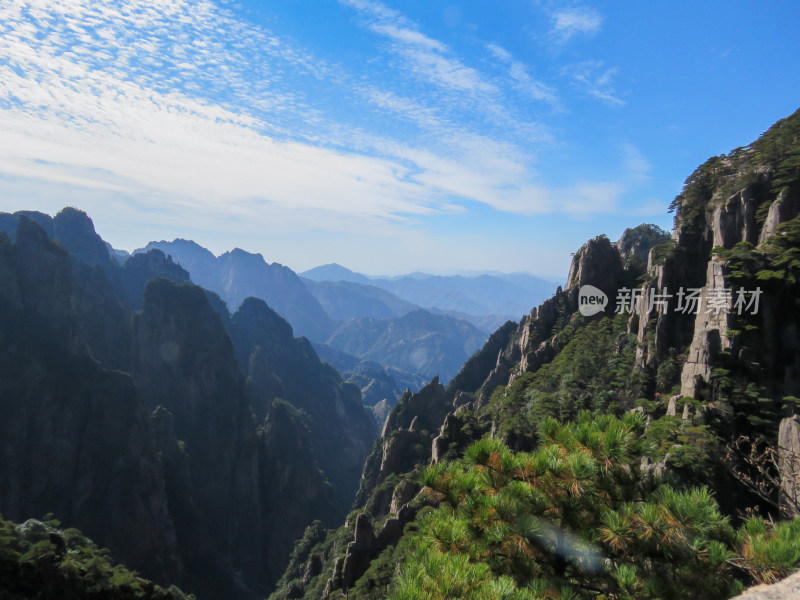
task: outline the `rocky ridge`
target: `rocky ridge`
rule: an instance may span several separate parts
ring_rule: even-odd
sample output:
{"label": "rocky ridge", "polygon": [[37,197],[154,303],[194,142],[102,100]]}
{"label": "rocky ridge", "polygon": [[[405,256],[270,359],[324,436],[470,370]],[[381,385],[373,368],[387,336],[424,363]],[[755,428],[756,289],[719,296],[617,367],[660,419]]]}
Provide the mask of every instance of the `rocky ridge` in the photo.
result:
{"label": "rocky ridge", "polygon": [[[764,294],[761,317],[751,328],[772,345],[758,352],[743,342],[742,323],[725,310],[705,312],[713,296],[730,294],[740,268],[723,250],[764,248],[777,237],[794,235],[785,228],[797,222],[800,168],[763,166],[770,161],[770,136],[786,136],[796,147],[800,142],[800,111],[777,125],[750,147],[711,160],[694,172],[676,203],[675,227],[670,238],[649,225],[628,230],[615,245],[602,236],[591,240],[575,254],[565,286],[516,324],[504,325],[464,366],[444,390],[434,382],[417,394],[406,394],[389,416],[364,469],[356,505],[369,516],[348,523],[335,534],[360,550],[350,561],[323,542],[294,557],[273,599],[296,598],[331,597],[337,589],[355,591],[355,597],[366,598],[387,581],[375,570],[402,550],[376,549],[369,564],[363,550],[374,537],[364,533],[368,519],[398,518],[397,503],[390,501],[395,491],[416,482],[416,470],[423,465],[459,455],[470,442],[484,435],[500,435],[502,398],[520,381],[556,359],[564,347],[563,332],[576,319],[581,285],[594,285],[612,299],[598,318],[615,314],[615,300],[621,292],[640,298],[641,311],[631,310],[619,348],[625,344],[623,337],[633,336],[636,343],[627,405],[619,407],[642,412],[635,399],[655,396],[658,409],[686,421],[720,420],[736,432],[736,419],[747,417],[747,405],[734,418],[725,410],[726,394],[741,394],[736,386],[756,382],[769,397],[760,402],[773,408],[783,406],[788,413],[782,422],[770,421],[767,413],[750,415],[750,422],[771,431],[780,448],[796,449],[800,434],[791,398],[797,393],[798,338],[796,318],[778,328],[774,319],[784,301],[780,292]],[[783,454],[784,495],[797,497],[796,470],[792,455]],[[681,310],[678,288],[698,288],[701,305],[697,311]],[[287,584],[313,558],[315,576],[301,580],[286,596]],[[660,474],[670,469],[667,455],[660,463],[641,467]],[[504,439],[512,449],[525,449],[528,439]],[[390,547],[403,538],[397,535]]]}
{"label": "rocky ridge", "polygon": [[262,598],[279,575],[295,539],[314,518],[331,525],[343,517],[357,488],[359,473],[375,431],[371,418],[363,408],[357,387],[344,384],[336,371],[321,362],[307,341],[294,338],[291,327],[261,301],[246,302],[232,317],[218,297],[188,282],[188,274],[157,249],[131,258],[122,267],[115,262],[85,213],[69,208],[55,216],[0,215],[0,225],[14,234],[0,233],[0,270],[6,282],[0,295],[0,351],[4,357],[0,390],[0,513],[17,521],[52,513],[68,526],[78,526],[128,565],[161,583],[175,582],[208,598]]}

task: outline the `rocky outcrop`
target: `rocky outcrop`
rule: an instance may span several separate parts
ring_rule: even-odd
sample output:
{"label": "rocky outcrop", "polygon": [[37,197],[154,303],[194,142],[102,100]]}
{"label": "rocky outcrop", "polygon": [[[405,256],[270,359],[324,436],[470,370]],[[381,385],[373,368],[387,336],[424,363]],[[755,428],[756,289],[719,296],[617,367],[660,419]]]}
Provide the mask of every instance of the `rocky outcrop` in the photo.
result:
{"label": "rocky outcrop", "polygon": [[624,265],[629,266],[635,260],[641,261],[643,267],[647,262],[651,248],[659,244],[666,243],[670,238],[669,234],[656,225],[650,224],[643,224],[633,228],[626,228],[619,240],[614,245],[617,249]]}
{"label": "rocky outcrop", "polygon": [[677,416],[677,404],[678,400],[682,397],[679,395],[674,396],[670,397],[668,403],[666,413],[667,416]]}
{"label": "rocky outcrop", "polygon": [[773,203],[769,207],[767,216],[760,233],[758,240],[759,244],[764,243],[775,231],[779,225],[796,217],[800,214],[800,196],[795,192],[793,192],[788,189],[783,189]]}
{"label": "rocky outcrop", "polygon": [[487,425],[479,423],[475,416],[474,412],[464,411],[460,413],[448,414],[432,443],[431,452],[431,463],[435,464],[443,460],[456,458],[479,436],[489,431]]}
{"label": "rocky outcrop", "polygon": [[121,268],[112,269],[111,279],[121,300],[134,310],[141,310],[144,304],[144,292],[148,282],[153,279],[160,278],[179,283],[188,283],[190,279],[188,273],[159,250],[152,250],[146,253],[135,254],[128,259]]}
{"label": "rocky outcrop", "polygon": [[438,429],[445,417],[452,409],[452,397],[440,383],[436,376],[429,384],[416,393],[412,394],[407,392],[391,413],[382,432],[383,437],[395,430],[410,429],[411,424],[416,418],[418,430],[434,431]]}
{"label": "rocky outcrop", "polygon": [[793,416],[785,418],[780,422],[778,440],[778,447],[779,469],[781,481],[783,502],[784,508],[790,515],[799,516],[798,508],[800,508],[800,418]]}
{"label": "rocky outcrop", "polygon": [[373,419],[362,404],[360,392],[355,385],[343,382],[340,375],[329,365],[321,362],[308,340],[294,337],[291,325],[260,299],[247,298],[231,319],[231,334],[239,364],[246,366],[246,387],[249,404],[261,419],[275,398],[281,398],[308,415],[309,441],[316,461],[334,485],[343,507],[349,506],[357,489],[364,462],[376,433]]}
{"label": "rocky outcrop", "polygon": [[246,528],[260,522],[260,541],[252,550],[258,553],[252,561],[255,568],[266,571],[266,582],[277,581],[284,567],[295,540],[312,519],[320,519],[323,526],[332,527],[342,518],[345,507],[341,507],[336,488],[328,481],[319,467],[313,448],[312,437],[301,414],[287,402],[277,401],[271,404],[260,438],[261,448],[259,472],[253,475],[261,482],[261,500],[258,506],[259,511],[254,521],[242,519],[240,527]]}
{"label": "rocky outcrop", "polygon": [[393,497],[391,514],[384,520],[380,531],[376,533],[370,515],[363,512],[358,514],[353,525],[353,538],[348,544],[344,555],[336,559],[332,576],[326,583],[322,596],[323,600],[337,597],[339,589],[346,591],[358,581],[370,566],[372,560],[376,559],[384,550],[397,544],[402,536],[405,526],[414,520],[422,507],[431,504],[430,500],[419,495],[419,486],[412,482],[405,480],[395,488],[400,491]]}
{"label": "rocky outcrop", "polygon": [[[502,353],[513,351],[511,341],[518,328],[518,324],[509,320],[490,336],[481,349],[474,354],[466,361],[453,379],[448,383],[447,390],[454,395],[458,392],[467,395],[473,395],[482,387],[486,387],[485,382],[489,373],[498,366],[499,356]],[[520,357],[510,355],[504,357],[507,364],[512,363]]]}
{"label": "rocky outcrop", "polygon": [[755,245],[758,240],[758,231],[755,220],[755,215],[758,203],[754,186],[749,186],[732,195],[724,202],[714,196],[711,201],[718,204],[711,217],[711,228],[713,235],[712,246],[729,248],[739,242],[747,242]]}
{"label": "rocky outcrop", "polygon": [[682,252],[668,252],[656,254],[656,250],[651,250],[647,264],[647,273],[649,282],[641,287],[638,310],[632,312],[628,327],[629,333],[636,333],[637,337],[636,364],[638,369],[654,369],[667,355],[669,348],[685,348],[693,338],[693,314],[684,308],[685,304],[679,296],[680,292],[686,293],[689,288],[702,286],[705,279],[705,273],[697,273],[694,265],[688,262],[686,254]]}
{"label": "rocky outcrop", "polygon": [[476,400],[474,406],[476,410],[487,403],[493,392],[499,386],[507,384],[510,375],[510,371],[503,351],[501,350],[498,354],[497,360],[494,367],[484,382]]}
{"label": "rocky outcrop", "polygon": [[69,207],[60,211],[53,219],[53,237],[61,243],[74,258],[90,266],[98,266],[105,269],[111,268],[112,263],[111,258],[106,244],[96,232],[92,221],[85,212]]}
{"label": "rocky outcrop", "polygon": [[372,410],[378,431],[382,431],[386,421],[392,409],[392,406],[388,400],[384,399],[372,406]]}
{"label": "rocky outcrop", "polygon": [[602,290],[611,297],[615,296],[623,271],[623,265],[619,250],[604,236],[598,236],[585,244],[574,256],[570,268],[565,289],[578,288],[585,285],[591,285]]}
{"label": "rocky outcrop", "polygon": [[520,355],[519,372],[534,371],[540,366],[544,357],[541,351],[537,353],[545,342],[550,338],[552,330],[557,320],[564,310],[569,301],[569,295],[559,288],[555,296],[547,300],[521,320],[519,327],[520,332],[518,346]]}
{"label": "rocky outcrop", "polygon": [[724,264],[716,259],[708,262],[706,286],[701,291],[695,320],[694,335],[681,375],[681,396],[697,397],[704,385],[708,384],[716,357],[721,351],[731,348],[731,340],[728,335],[730,318],[729,311],[732,307],[731,290],[726,284],[724,276]]}
{"label": "rocky outcrop", "polygon": [[766,584],[760,585],[750,588],[740,595],[731,600],[795,600],[800,597],[800,573],[796,573],[775,584]]}

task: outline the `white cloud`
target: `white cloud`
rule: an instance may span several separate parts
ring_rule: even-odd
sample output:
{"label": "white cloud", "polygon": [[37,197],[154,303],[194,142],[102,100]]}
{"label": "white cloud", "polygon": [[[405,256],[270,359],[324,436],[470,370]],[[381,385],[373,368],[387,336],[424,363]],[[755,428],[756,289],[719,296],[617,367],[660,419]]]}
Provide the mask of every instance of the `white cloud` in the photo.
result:
{"label": "white cloud", "polygon": [[602,60],[590,60],[568,66],[563,70],[581,90],[611,106],[623,106],[627,103],[618,96],[613,84],[613,78],[619,72],[617,67],[607,68]]}
{"label": "white cloud", "polygon": [[[394,219],[437,211],[435,194],[405,177],[406,167],[390,161],[273,136],[280,130],[260,118],[229,106],[185,94],[174,80],[160,81],[157,73],[136,67],[132,58],[124,56],[110,64],[64,52],[80,48],[80,38],[89,26],[88,13],[113,28],[124,27],[123,16],[151,33],[167,26],[167,37],[178,38],[197,33],[194,20],[187,25],[174,25],[195,17],[198,6],[176,1],[155,8],[146,2],[129,4],[128,14],[115,13],[106,6],[73,0],[68,11],[58,15],[35,3],[28,17],[10,7],[0,9],[3,32],[0,52],[9,62],[0,66],[0,128],[5,142],[0,150],[0,170],[15,174],[102,187],[115,191],[125,189],[160,190],[179,203],[207,209],[252,212],[251,197],[302,209],[315,208],[365,217]],[[230,75],[231,85],[243,94],[257,93],[235,69],[236,58],[212,36],[201,41],[212,50],[192,60],[216,64],[219,73],[210,72],[211,84]],[[274,103],[295,104],[294,111],[303,111],[300,99],[273,94]],[[31,24],[53,23],[51,34],[40,38]],[[200,20],[199,31],[209,33],[216,27]],[[140,40],[157,48],[161,38]],[[297,55],[291,52],[286,60],[295,65]],[[99,173],[109,174],[102,180],[89,181]],[[212,21],[224,19],[224,15],[212,15]]]}
{"label": "white cloud", "polygon": [[[166,222],[181,223],[183,219],[221,229],[232,226],[247,228],[301,227],[335,231],[368,227],[391,235],[429,215],[454,213],[471,201],[520,215],[613,209],[614,196],[604,183],[587,183],[565,192],[543,186],[531,169],[532,155],[496,131],[487,132],[450,120],[449,103],[424,95],[409,97],[375,83],[358,80],[267,31],[238,20],[211,2],[128,0],[124,4],[106,0],[33,0],[24,11],[18,4],[0,4],[0,171],[6,176],[0,187],[17,195],[22,181],[38,181],[37,194],[61,188],[76,198],[85,192],[104,215],[118,210],[132,223],[144,222],[154,212]],[[347,0],[369,21],[367,26],[387,40],[413,73],[466,101],[458,108],[467,112],[478,106],[485,118],[504,122],[535,141],[548,138],[539,125],[509,118],[496,83],[466,65],[443,43],[427,36],[397,12],[367,0]],[[333,120],[295,85],[299,76],[316,79],[425,129],[425,135],[402,141],[376,135]],[[534,98],[555,105],[558,101],[554,91],[533,79],[529,68],[496,45],[494,55],[507,64],[510,77]]]}
{"label": "white cloud", "polygon": [[478,71],[465,65],[453,53],[447,45],[424,34],[408,19],[397,11],[388,8],[381,3],[369,0],[339,0],[343,4],[353,7],[366,19],[371,30],[390,39],[394,44],[394,51],[404,59],[404,66],[429,82],[455,92],[465,92],[493,96],[499,94],[499,90],[492,83],[485,80]]}
{"label": "white cloud", "polygon": [[550,15],[551,21],[551,36],[564,44],[578,35],[590,37],[599,32],[603,23],[603,18],[596,10],[586,7],[573,7],[559,9],[552,11]]}
{"label": "white cloud", "polygon": [[625,186],[617,182],[594,182],[580,181],[563,191],[564,196],[563,207],[566,212],[577,218],[587,218],[594,215],[619,212],[621,199],[625,191]]}
{"label": "white cloud", "polygon": [[535,79],[530,73],[530,68],[522,62],[515,59],[509,51],[496,44],[487,44],[486,47],[493,56],[501,62],[507,64],[509,75],[515,82],[518,88],[535,100],[547,102],[553,109],[559,110],[563,110],[560,100],[554,88],[543,83]]}
{"label": "white cloud", "polygon": [[621,149],[623,161],[622,166],[630,178],[636,181],[646,181],[649,177],[649,173],[651,169],[651,165],[645,157],[636,146],[631,143],[627,142],[622,144]]}

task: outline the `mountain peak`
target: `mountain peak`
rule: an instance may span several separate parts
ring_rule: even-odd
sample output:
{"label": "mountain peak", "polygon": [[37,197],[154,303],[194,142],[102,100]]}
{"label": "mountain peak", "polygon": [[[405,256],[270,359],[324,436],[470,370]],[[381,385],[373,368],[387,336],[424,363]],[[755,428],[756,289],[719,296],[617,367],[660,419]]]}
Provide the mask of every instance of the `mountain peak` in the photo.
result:
{"label": "mountain peak", "polygon": [[314,281],[330,281],[334,282],[343,281],[358,283],[365,283],[369,284],[372,280],[365,276],[336,263],[330,263],[306,271],[300,274],[301,276]]}

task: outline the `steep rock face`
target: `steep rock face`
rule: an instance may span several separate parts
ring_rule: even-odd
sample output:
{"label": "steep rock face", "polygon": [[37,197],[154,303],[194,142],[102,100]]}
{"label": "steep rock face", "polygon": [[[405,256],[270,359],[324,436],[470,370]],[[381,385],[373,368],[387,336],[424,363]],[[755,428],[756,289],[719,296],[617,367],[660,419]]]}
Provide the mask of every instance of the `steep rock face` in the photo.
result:
{"label": "steep rock face", "polygon": [[93,223],[85,212],[72,208],[64,208],[53,218],[53,237],[60,242],[70,254],[80,261],[90,266],[98,266],[105,269],[110,268],[112,261],[106,244],[96,232]]}
{"label": "steep rock face", "polygon": [[[177,536],[186,543],[188,589],[204,589],[213,597],[263,595],[278,576],[294,540],[315,517],[329,523],[342,516],[355,489],[357,472],[369,443],[358,439],[356,426],[336,419],[336,407],[357,407],[366,436],[372,435],[372,425],[359,400],[357,390],[346,402],[335,387],[337,375],[320,364],[307,341],[293,339],[290,326],[259,300],[247,301],[228,326],[242,346],[251,345],[251,362],[260,363],[261,371],[252,368],[248,377],[268,377],[288,401],[297,401],[297,408],[285,401],[253,396],[261,405],[264,428],[257,431],[233,345],[223,320],[202,288],[158,278],[147,285],[143,310],[134,320],[134,373],[142,394],[157,413],[170,412],[169,425],[163,416],[158,419],[159,442],[168,449],[176,445],[186,453],[167,451],[165,461],[170,477],[170,493],[184,518],[178,523]],[[309,431],[298,409],[306,410],[327,427]],[[333,486],[318,467],[325,466]],[[256,381],[252,390],[266,389]]]}
{"label": "steep rock face", "polygon": [[[232,320],[221,298],[188,282],[188,273],[157,249],[133,256],[122,265],[106,259],[108,248],[83,212],[67,209],[54,220],[46,215],[0,215],[0,226],[13,230],[13,238],[0,233],[0,376],[0,512],[22,520],[52,512],[68,526],[79,526],[135,569],[163,583],[177,582],[207,598],[262,598],[278,576],[302,528],[316,518],[330,525],[344,516],[355,491],[366,451],[375,433],[372,418],[363,408],[357,387],[344,384],[333,368],[321,363],[306,339],[294,340],[290,326],[257,300]],[[239,366],[238,354],[257,366],[255,379],[276,384],[270,394],[250,396]],[[261,409],[262,429],[253,418],[250,400]],[[231,334],[246,347],[242,351],[231,342]],[[67,241],[53,239],[57,230]]]}
{"label": "steep rock face", "polygon": [[643,224],[633,228],[626,228],[621,237],[614,245],[618,250],[622,261],[624,265],[629,265],[632,261],[637,260],[646,265],[651,248],[657,245],[665,243],[670,239],[669,234],[657,226],[650,224]]}
{"label": "steep rock face", "polygon": [[337,496],[337,491],[318,468],[311,435],[298,413],[287,402],[277,401],[271,404],[266,418],[262,435],[263,461],[259,478],[263,482],[264,496],[261,503],[264,537],[259,545],[260,553],[258,563],[266,572],[265,580],[275,582],[280,576],[293,545],[294,540],[310,522],[310,514],[323,519],[323,525],[331,526],[341,518],[340,500]]}
{"label": "steep rock face", "polygon": [[495,366],[489,374],[482,386],[475,402],[473,406],[477,409],[486,404],[492,393],[498,386],[505,385],[508,381],[510,374],[510,370],[506,360],[504,351],[500,350],[498,354]]}
{"label": "steep rock face", "polygon": [[416,430],[436,430],[443,420],[445,415],[452,410],[452,400],[449,394],[442,385],[436,376],[428,385],[415,394],[406,394],[391,413],[384,429],[383,433],[397,429],[412,429],[412,423],[416,423]]}
{"label": "steep rock face", "polygon": [[[247,572],[249,581],[259,581],[258,566],[251,557],[252,550],[258,546],[259,518],[255,513],[259,505],[257,439],[231,343],[217,314],[212,308],[202,290],[192,284],[176,284],[165,279],[155,279],[146,288],[143,311],[134,319],[133,373],[143,396],[152,410],[161,405],[172,413],[176,438],[185,443],[191,488],[209,535],[210,548],[203,560],[212,560],[212,556],[231,557]],[[223,568],[215,576],[209,576],[204,583],[220,594],[226,578]]]}
{"label": "steep rock face", "polygon": [[723,203],[716,199],[711,200],[719,204],[712,214],[711,221],[711,228],[713,235],[713,247],[724,247],[729,248],[741,241],[753,244],[757,243],[758,235],[755,220],[755,214],[757,207],[756,193],[754,186],[749,186],[732,195]]}
{"label": "steep rock face", "polygon": [[799,516],[790,508],[800,506],[800,418],[793,416],[785,418],[780,422],[778,440],[779,465],[783,497],[788,500],[789,512]]}
{"label": "steep rock face", "polygon": [[[674,296],[664,309],[631,321],[631,329],[638,332],[641,346],[637,355],[637,367],[653,375],[667,359],[666,348],[673,348],[684,362],[678,383],[682,395],[699,397],[709,392],[711,372],[723,357],[738,363],[737,371],[746,371],[765,388],[767,395],[778,401],[796,388],[792,362],[778,356],[792,356],[798,347],[794,342],[797,325],[791,319],[779,327],[776,314],[787,309],[784,302],[767,294],[761,299],[759,316],[746,326],[761,330],[761,339],[771,341],[747,352],[738,346],[739,330],[745,325],[740,319],[708,310],[707,303],[713,295],[736,292],[728,282],[730,275],[727,264],[712,255],[714,247],[746,253],[756,247],[763,249],[780,224],[789,222],[800,214],[797,168],[793,167],[799,119],[797,113],[777,123],[751,145],[708,160],[689,177],[683,190],[672,205],[676,212],[672,242],[653,251],[648,269],[648,281],[641,291],[644,304],[657,290],[666,289],[674,295],[680,289],[703,288],[700,307],[696,312],[679,311]],[[751,285],[754,290],[758,283],[756,279]]]}
{"label": "steep rock face", "polygon": [[767,216],[759,235],[758,242],[763,243],[773,234],[779,225],[797,217],[800,213],[800,195],[795,191],[787,189],[783,189],[779,194],[777,199],[771,204],[768,210]]}
{"label": "steep rock face", "polygon": [[505,352],[511,344],[512,337],[518,329],[518,324],[512,321],[508,321],[491,335],[481,350],[472,355],[464,364],[458,373],[448,384],[448,391],[453,393],[457,390],[467,394],[474,395],[482,387],[490,394],[493,390],[492,384],[486,385],[487,373],[491,373],[498,369],[506,369],[511,367],[514,360],[518,360],[518,357],[506,356]]}
{"label": "steep rock face", "polygon": [[519,325],[519,346],[520,359],[518,373],[536,370],[552,353],[551,333],[558,319],[566,306],[577,306],[576,295],[577,287],[566,293],[559,288],[554,296],[532,310],[530,314],[523,318]]}
{"label": "steep rock face", "polygon": [[572,261],[567,280],[567,289],[588,285],[594,286],[613,296],[616,291],[622,276],[623,267],[620,253],[605,236],[599,236],[586,243],[576,254]]}
{"label": "steep rock face", "polygon": [[730,302],[723,298],[724,306],[718,307],[713,306],[715,290],[731,290],[725,286],[724,265],[718,261],[709,261],[706,283],[700,295],[700,302],[695,321],[694,336],[681,375],[681,396],[698,397],[703,384],[710,381],[711,373],[716,356],[722,351],[731,348],[731,341],[728,335]]}
{"label": "steep rock face", "polygon": [[149,281],[156,278],[160,278],[179,283],[186,283],[190,281],[189,274],[162,252],[158,250],[152,250],[148,252],[136,254],[130,257],[121,268],[115,269],[112,273],[112,279],[118,294],[128,306],[135,310],[141,310],[144,304],[144,290]]}
{"label": "steep rock face", "polygon": [[693,315],[678,305],[680,300],[677,294],[681,290],[688,294],[689,288],[701,288],[705,281],[705,273],[698,275],[695,266],[688,264],[684,253],[675,253],[657,257],[656,251],[651,251],[648,260],[647,271],[649,282],[640,288],[640,311],[632,313],[629,323],[629,331],[637,334],[638,343],[636,361],[639,368],[654,368],[667,354],[669,348],[684,348],[693,339]]}
{"label": "steep rock face", "polygon": [[332,367],[320,361],[310,343],[304,338],[294,338],[291,326],[263,301],[255,298],[247,298],[232,318],[231,329],[235,349],[241,365],[247,365],[247,392],[251,405],[259,416],[263,416],[275,398],[281,398],[310,416],[310,440],[317,462],[334,484],[343,506],[348,506],[357,487],[362,467],[375,433],[374,422],[362,404],[358,388],[351,384],[346,384]]}
{"label": "steep rock face", "polygon": [[130,309],[141,309],[145,283],[155,277],[162,276],[177,281],[188,281],[188,274],[161,254],[137,257],[124,267],[120,267],[109,255],[108,246],[95,231],[93,222],[84,212],[73,208],[65,208],[54,217],[31,211],[20,211],[13,214],[0,213],[0,228],[6,231],[12,239],[16,239],[17,228],[21,221],[32,221],[39,225],[49,239],[59,244],[66,250],[71,263],[72,299],[78,334],[92,356],[113,369],[128,370],[130,358]]}
{"label": "steep rock face", "polygon": [[[129,375],[107,371],[85,353],[71,308],[73,286],[69,254],[50,240],[45,231],[31,220],[21,218],[15,244],[0,238],[0,271],[5,275],[0,301],[0,343],[2,355],[0,385],[0,512],[19,521],[51,512],[64,521],[79,526],[100,543],[111,548],[119,558],[163,581],[175,580],[180,574],[173,524],[168,513],[165,485],[143,404]],[[110,505],[116,507],[112,516],[106,508]]]}
{"label": "steep rock face", "polygon": [[31,220],[24,218],[19,221],[16,244],[8,249],[9,271],[16,273],[15,282],[11,284],[11,294],[20,297],[21,307],[53,325],[56,336],[70,346],[74,346],[77,342],[70,304],[70,299],[72,292],[72,281],[69,255],[49,239],[44,230]]}
{"label": "steep rock face", "polygon": [[78,261],[73,261],[74,282],[72,303],[76,316],[81,337],[91,355],[108,367],[114,369],[128,371],[130,363],[132,315],[125,305],[118,299],[106,273],[100,266],[90,266]]}
{"label": "steep rock face", "polygon": [[[465,411],[461,413],[451,413],[446,416],[437,436],[433,439],[431,451],[431,463],[435,464],[443,460],[457,458],[458,450],[467,447],[474,439],[476,435],[480,435],[487,432],[487,428],[480,425],[475,418],[474,413]],[[469,434],[465,433],[465,426],[469,422]],[[450,449],[454,450],[453,455],[449,455]]]}
{"label": "steep rock face", "polygon": [[391,411],[392,405],[388,401],[384,399],[372,406],[373,414],[377,428],[382,431],[387,418]]}
{"label": "steep rock face", "polygon": [[355,504],[359,506],[364,504],[374,489],[388,477],[410,471],[415,465],[429,461],[432,440],[447,414],[453,410],[452,397],[435,377],[430,384],[415,394],[407,392],[385,420],[381,435],[375,443],[365,463]]}

